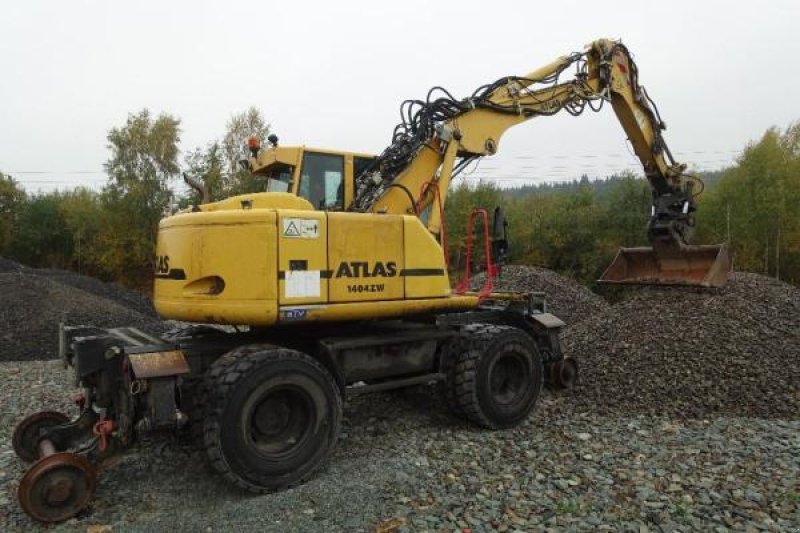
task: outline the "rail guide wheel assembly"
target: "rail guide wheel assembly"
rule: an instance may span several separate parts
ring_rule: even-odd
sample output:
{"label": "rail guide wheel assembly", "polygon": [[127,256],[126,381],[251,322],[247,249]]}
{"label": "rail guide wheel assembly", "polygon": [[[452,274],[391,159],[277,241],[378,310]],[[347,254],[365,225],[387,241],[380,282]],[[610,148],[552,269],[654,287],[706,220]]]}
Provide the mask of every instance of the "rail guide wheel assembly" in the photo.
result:
{"label": "rail guide wheel assembly", "polygon": [[13,436],[14,451],[25,462],[35,461],[21,479],[17,493],[19,502],[24,511],[39,522],[48,523],[60,522],[75,516],[87,507],[95,491],[97,484],[97,469],[84,455],[70,452],[58,451],[51,440],[41,437],[42,430],[70,422],[68,416],[54,411],[42,411],[26,418],[16,426]]}

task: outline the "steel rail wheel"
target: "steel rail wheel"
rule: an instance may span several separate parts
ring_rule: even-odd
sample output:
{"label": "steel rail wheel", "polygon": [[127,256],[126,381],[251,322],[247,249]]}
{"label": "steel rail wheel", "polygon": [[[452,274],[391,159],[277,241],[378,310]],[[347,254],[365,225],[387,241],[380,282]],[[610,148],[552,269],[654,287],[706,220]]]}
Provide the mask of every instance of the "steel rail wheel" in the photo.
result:
{"label": "steel rail wheel", "polygon": [[578,373],[578,365],[576,360],[571,357],[564,357],[566,358],[551,364],[548,383],[552,387],[558,389],[572,389],[577,381]]}
{"label": "steel rail wheel", "polygon": [[22,420],[15,428],[12,439],[13,447],[15,452],[19,458],[26,462],[31,462],[35,461],[39,458],[38,441],[41,435],[41,431],[47,428],[56,426],[70,422],[70,418],[66,415],[60,412],[52,411],[42,411],[31,415]]}
{"label": "steel rail wheel", "polygon": [[86,508],[94,493],[97,483],[97,473],[95,467],[83,456],[68,452],[62,452],[46,456],[33,464],[20,481],[18,492],[19,503],[26,513],[36,520],[45,523],[61,522],[74,516]]}

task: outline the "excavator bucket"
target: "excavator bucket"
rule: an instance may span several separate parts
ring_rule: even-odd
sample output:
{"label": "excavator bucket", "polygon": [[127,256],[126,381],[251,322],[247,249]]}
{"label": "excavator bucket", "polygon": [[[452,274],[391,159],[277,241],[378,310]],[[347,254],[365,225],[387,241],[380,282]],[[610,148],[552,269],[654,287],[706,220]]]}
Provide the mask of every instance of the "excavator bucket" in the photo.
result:
{"label": "excavator bucket", "polygon": [[628,284],[675,285],[710,287],[722,287],[727,283],[731,267],[730,253],[726,244],[720,245],[684,245],[677,248],[656,249],[649,247],[621,248],[613,262],[606,270],[598,281],[605,284]]}

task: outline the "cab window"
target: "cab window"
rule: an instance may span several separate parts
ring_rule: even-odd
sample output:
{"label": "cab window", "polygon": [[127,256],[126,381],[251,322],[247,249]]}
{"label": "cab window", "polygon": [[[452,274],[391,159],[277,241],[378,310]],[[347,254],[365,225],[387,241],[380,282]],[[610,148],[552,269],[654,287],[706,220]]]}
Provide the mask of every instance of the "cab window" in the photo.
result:
{"label": "cab window", "polygon": [[291,187],[292,173],[293,167],[286,165],[275,165],[266,172],[261,173],[259,177],[266,178],[263,190],[269,192],[289,192]]}
{"label": "cab window", "polygon": [[343,175],[344,171],[344,161],[341,155],[306,152],[304,155],[298,194],[309,201],[315,209],[343,209],[344,189]]}

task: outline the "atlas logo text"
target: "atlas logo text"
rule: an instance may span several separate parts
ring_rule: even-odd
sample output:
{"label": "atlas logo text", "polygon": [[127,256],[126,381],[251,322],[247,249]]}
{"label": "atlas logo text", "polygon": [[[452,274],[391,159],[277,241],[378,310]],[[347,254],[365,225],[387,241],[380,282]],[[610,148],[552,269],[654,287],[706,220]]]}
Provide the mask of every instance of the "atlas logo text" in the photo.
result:
{"label": "atlas logo text", "polygon": [[396,263],[392,261],[384,263],[382,262],[376,262],[372,265],[368,262],[341,262],[335,273],[335,278],[340,278],[344,277],[351,278],[355,277],[357,278],[362,277],[366,278],[373,277],[395,277],[397,273]]}

